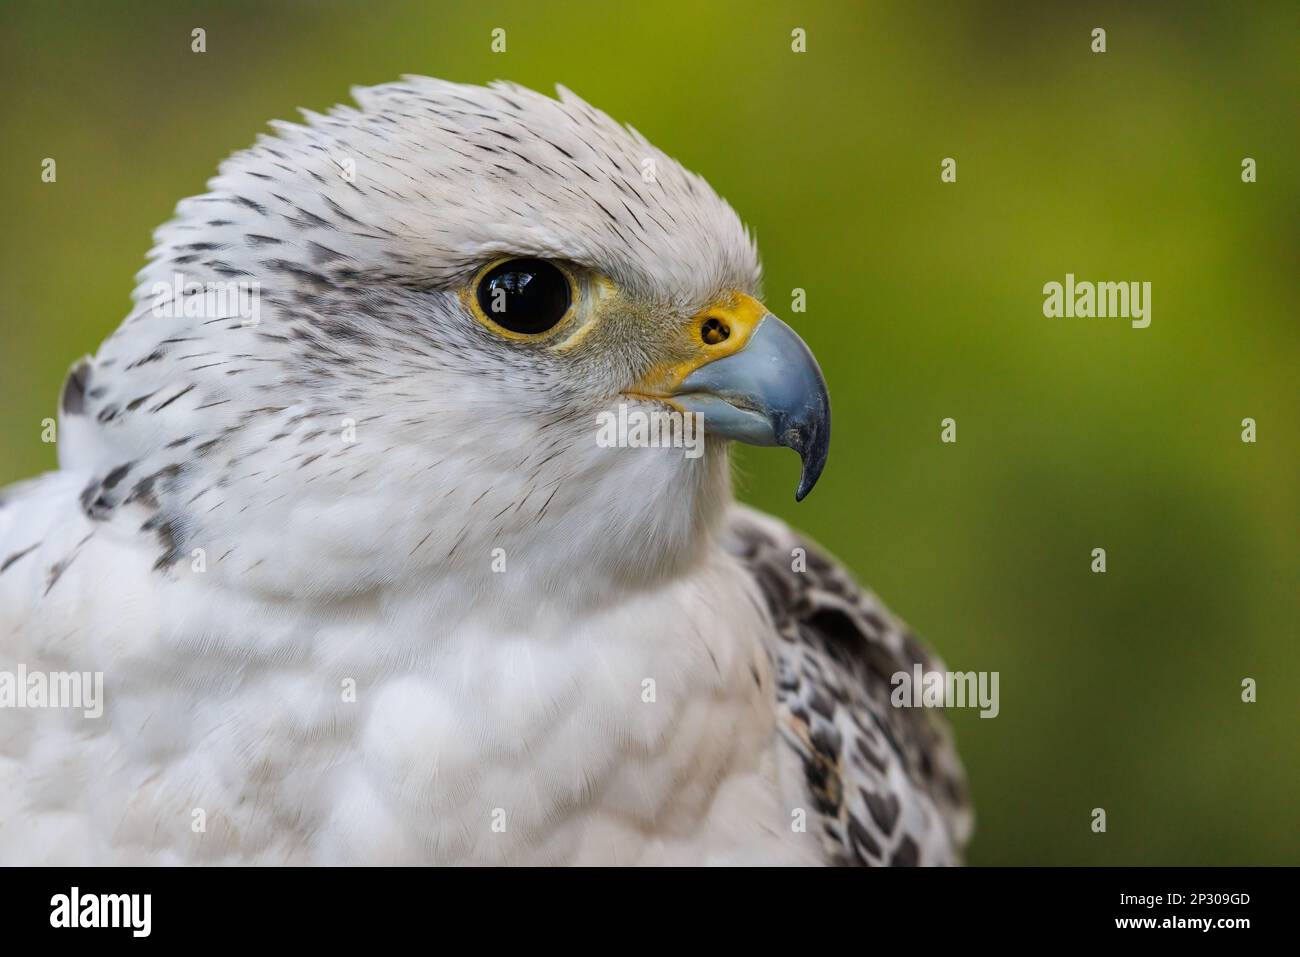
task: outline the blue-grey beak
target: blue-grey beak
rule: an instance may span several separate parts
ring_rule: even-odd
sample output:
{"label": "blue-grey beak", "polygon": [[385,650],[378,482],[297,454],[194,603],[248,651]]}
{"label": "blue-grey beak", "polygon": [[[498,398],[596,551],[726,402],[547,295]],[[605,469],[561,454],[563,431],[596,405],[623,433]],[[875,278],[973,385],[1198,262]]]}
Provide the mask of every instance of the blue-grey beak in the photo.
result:
{"label": "blue-grey beak", "polygon": [[784,446],[795,450],[802,459],[802,471],[795,501],[802,501],[817,482],[828,456],[831,420],[828,387],[816,360],[803,340],[786,324],[769,313],[762,316],[742,350],[704,365],[689,374],[674,391],[673,401],[684,410],[701,413],[706,431],[758,446]]}

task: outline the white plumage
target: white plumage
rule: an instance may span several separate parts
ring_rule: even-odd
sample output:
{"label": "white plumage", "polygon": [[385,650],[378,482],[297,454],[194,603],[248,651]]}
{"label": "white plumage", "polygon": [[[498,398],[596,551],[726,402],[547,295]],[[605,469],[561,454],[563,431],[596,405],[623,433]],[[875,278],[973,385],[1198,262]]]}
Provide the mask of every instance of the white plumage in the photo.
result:
{"label": "white plumage", "polygon": [[[710,433],[702,459],[659,448],[603,448],[594,441],[596,413],[620,401],[660,407],[645,385],[719,361],[694,336],[701,315],[727,316],[742,351],[779,320],[742,318],[760,277],[754,245],[733,211],[699,178],[568,92],[556,101],[514,86],[475,87],[414,78],[355,93],[359,106],[285,125],[224,164],[205,195],[181,202],[138,279],[136,309],[94,357],[75,365],[62,396],[58,472],[5,491],[0,512],[0,669],[103,672],[104,716],[94,721],[71,709],[0,709],[0,863],[677,863],[954,862],[969,830],[961,772],[944,731],[928,717],[891,711],[879,666],[928,661],[905,628],[816,553],[807,575],[789,567],[796,540],[782,525],[732,506],[725,434]],[[513,256],[558,262],[572,283],[573,306],[553,332],[530,339],[506,334],[474,311],[474,285],[486,265]],[[175,275],[199,284],[248,284],[257,295],[258,319],[159,307]],[[774,426],[776,443],[806,448]]]}

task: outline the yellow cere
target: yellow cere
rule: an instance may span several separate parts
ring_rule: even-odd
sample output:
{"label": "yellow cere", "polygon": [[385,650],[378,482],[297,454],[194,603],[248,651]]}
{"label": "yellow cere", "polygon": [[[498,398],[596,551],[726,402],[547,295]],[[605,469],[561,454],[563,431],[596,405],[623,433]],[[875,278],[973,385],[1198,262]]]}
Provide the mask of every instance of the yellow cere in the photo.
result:
{"label": "yellow cere", "polygon": [[746,294],[733,290],[715,303],[697,313],[682,331],[689,339],[688,349],[694,353],[691,358],[671,364],[654,367],[629,393],[662,400],[670,396],[685,378],[697,369],[709,363],[734,354],[745,347],[758,324],[769,311],[761,302]]}

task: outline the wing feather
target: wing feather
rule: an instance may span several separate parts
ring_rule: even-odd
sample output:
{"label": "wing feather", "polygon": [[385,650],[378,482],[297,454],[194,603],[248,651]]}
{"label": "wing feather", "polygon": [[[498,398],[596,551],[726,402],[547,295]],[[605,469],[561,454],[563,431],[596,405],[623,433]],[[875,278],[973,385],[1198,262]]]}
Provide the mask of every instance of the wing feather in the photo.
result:
{"label": "wing feather", "polygon": [[[779,731],[798,759],[792,765],[802,772],[802,794],[811,803],[810,824],[819,826],[827,856],[834,863],[878,865],[957,864],[974,824],[964,774],[946,722],[933,709],[900,709],[890,705],[891,677],[920,663],[925,670],[944,670],[943,664],[869,592],[814,545],[771,517],[737,505],[729,517],[727,546],[749,571],[764,596],[775,628],[769,649],[777,672],[777,706]],[[796,572],[798,549],[807,566]]]}

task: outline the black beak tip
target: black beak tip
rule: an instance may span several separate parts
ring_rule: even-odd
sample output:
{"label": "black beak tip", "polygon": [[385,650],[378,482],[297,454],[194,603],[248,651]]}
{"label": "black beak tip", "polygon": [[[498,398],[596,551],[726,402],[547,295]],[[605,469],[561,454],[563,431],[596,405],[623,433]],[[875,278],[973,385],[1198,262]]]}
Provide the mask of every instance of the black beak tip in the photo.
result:
{"label": "black beak tip", "polygon": [[787,434],[790,441],[781,443],[786,444],[800,455],[802,464],[800,480],[795,493],[795,502],[802,502],[818,482],[827,461],[829,449],[829,414],[823,419],[816,422],[809,428],[794,430]]}

